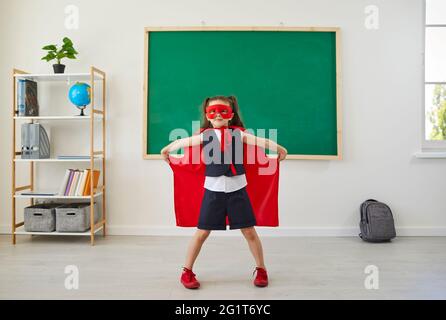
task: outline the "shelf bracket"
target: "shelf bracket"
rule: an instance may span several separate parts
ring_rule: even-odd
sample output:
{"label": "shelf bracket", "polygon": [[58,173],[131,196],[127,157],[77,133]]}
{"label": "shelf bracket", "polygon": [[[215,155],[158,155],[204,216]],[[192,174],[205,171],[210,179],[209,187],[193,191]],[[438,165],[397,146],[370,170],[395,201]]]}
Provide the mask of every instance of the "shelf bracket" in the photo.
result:
{"label": "shelf bracket", "polygon": [[102,220],[98,222],[94,225],[93,231],[94,230],[95,233],[96,231],[99,227],[101,227],[105,224],[105,220]]}
{"label": "shelf bracket", "polygon": [[15,223],[15,228],[18,228],[24,225],[24,221],[21,222],[16,224]]}
{"label": "shelf bracket", "polygon": [[16,188],[15,189],[16,192],[19,191],[30,189],[33,187],[30,185],[26,185],[28,186],[24,186]]}

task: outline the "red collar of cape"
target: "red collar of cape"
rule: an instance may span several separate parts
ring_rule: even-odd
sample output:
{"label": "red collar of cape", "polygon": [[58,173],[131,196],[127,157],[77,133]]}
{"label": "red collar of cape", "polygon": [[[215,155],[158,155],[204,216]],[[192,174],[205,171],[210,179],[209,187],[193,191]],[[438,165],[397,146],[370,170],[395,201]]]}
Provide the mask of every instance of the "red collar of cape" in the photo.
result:
{"label": "red collar of cape", "polygon": [[[279,162],[277,158],[271,158],[266,155],[263,148],[256,146],[244,144],[244,164],[246,178],[248,183],[246,187],[249,198],[254,211],[257,226],[266,226],[275,227],[279,225],[278,216],[278,193],[279,171]],[[169,164],[173,172],[174,182],[174,202],[176,225],[183,227],[197,227],[199,215],[202,200],[204,193],[205,165],[201,158],[202,145],[184,148],[184,155],[180,157],[174,156],[169,156]],[[239,129],[245,132],[245,128],[236,126],[229,126],[228,129]],[[215,128],[201,128],[200,133],[206,130]]]}

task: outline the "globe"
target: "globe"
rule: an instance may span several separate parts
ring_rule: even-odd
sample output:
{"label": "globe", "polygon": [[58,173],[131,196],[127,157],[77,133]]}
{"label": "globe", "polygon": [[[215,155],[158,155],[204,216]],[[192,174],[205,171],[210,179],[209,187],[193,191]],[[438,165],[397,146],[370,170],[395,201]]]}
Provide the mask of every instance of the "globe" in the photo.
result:
{"label": "globe", "polygon": [[83,111],[86,107],[91,101],[91,86],[86,83],[76,82],[76,84],[72,85],[69,90],[68,97],[71,103],[72,103],[78,108],[81,110],[81,116],[85,116]]}

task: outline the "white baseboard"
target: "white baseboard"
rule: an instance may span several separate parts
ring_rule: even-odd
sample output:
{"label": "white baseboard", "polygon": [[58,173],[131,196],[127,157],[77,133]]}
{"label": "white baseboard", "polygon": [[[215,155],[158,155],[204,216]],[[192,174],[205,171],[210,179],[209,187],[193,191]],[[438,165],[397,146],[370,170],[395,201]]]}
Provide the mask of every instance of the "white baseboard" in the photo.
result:
{"label": "white baseboard", "polygon": [[[259,235],[263,236],[282,237],[357,237],[359,232],[359,227],[279,227],[275,228],[269,227],[257,227],[256,229]],[[195,232],[196,228],[166,227],[146,227],[124,226],[110,226],[107,228],[110,235],[136,235],[159,236],[187,236],[191,235]],[[446,236],[446,227],[403,227],[396,229],[397,236]],[[236,236],[240,234],[240,230],[227,230],[225,231],[214,231],[212,235],[223,236]]]}
{"label": "white baseboard", "polygon": [[[359,232],[359,227],[280,227],[276,228],[262,227],[255,228],[261,236],[282,237],[357,237]],[[194,232],[196,228],[188,228],[157,226],[150,227],[138,226],[107,226],[107,233],[110,235],[149,236],[191,236]],[[398,236],[414,236],[419,237],[442,236],[446,236],[446,227],[401,227],[396,230]],[[237,236],[240,234],[239,230],[228,230],[226,231],[215,231],[212,235],[219,236]],[[10,226],[6,225],[0,225],[0,234],[10,234]]]}
{"label": "white baseboard", "polygon": [[[256,229],[259,235],[263,236],[282,237],[311,236],[357,236],[356,228],[301,228],[279,227],[275,228],[271,227],[257,227]],[[162,236],[164,235],[169,236],[190,236],[195,232],[196,228],[168,227],[135,227],[112,226],[108,227],[110,234],[121,235],[146,235],[153,236],[151,235]],[[224,231],[213,231],[213,236],[236,236],[240,235],[240,230],[226,230]]]}

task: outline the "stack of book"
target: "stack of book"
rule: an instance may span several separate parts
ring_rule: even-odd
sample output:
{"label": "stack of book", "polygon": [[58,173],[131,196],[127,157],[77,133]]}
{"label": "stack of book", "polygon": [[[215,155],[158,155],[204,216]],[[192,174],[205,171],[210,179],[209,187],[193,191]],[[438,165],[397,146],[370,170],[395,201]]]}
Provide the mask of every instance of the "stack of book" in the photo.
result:
{"label": "stack of book", "polygon": [[[63,180],[59,190],[59,195],[64,196],[89,196],[91,187],[90,180],[91,182],[91,170],[89,169],[84,170],[72,169],[67,169]],[[100,172],[99,170],[94,170],[93,177],[93,188],[96,188],[99,180]]]}

